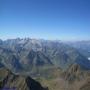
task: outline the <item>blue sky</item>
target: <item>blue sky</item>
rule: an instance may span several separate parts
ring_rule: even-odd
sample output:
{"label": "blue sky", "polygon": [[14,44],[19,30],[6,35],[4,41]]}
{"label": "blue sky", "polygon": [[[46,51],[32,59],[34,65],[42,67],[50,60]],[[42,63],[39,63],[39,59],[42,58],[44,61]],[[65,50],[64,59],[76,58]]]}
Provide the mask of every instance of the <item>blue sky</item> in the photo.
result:
{"label": "blue sky", "polygon": [[0,0],[0,38],[3,39],[20,37],[22,38],[26,37],[35,38],[52,39],[51,40],[55,39],[66,40],[89,40],[90,38],[90,0]]}

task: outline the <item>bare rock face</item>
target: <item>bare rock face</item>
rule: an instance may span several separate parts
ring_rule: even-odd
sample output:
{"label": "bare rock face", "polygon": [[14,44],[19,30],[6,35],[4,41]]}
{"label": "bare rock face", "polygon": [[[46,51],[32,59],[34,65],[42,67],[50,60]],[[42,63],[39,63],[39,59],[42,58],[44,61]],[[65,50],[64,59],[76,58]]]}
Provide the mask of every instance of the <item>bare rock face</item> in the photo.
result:
{"label": "bare rock face", "polygon": [[68,84],[68,89],[66,90],[90,90],[90,71],[88,70],[84,70],[77,64],[73,64],[65,73],[65,77],[64,77]]}
{"label": "bare rock face", "polygon": [[77,80],[75,79],[80,79],[81,76],[83,76],[83,74],[81,70],[80,71],[80,66],[76,64],[73,65],[67,70],[65,75],[65,79],[71,82],[72,81]]}
{"label": "bare rock face", "polygon": [[1,68],[3,69],[0,69],[0,90],[4,90],[2,89],[8,88],[18,90],[48,90],[48,88],[46,88],[42,87],[40,83],[32,79],[33,78],[23,76],[15,75],[8,70],[4,69],[6,68]]}

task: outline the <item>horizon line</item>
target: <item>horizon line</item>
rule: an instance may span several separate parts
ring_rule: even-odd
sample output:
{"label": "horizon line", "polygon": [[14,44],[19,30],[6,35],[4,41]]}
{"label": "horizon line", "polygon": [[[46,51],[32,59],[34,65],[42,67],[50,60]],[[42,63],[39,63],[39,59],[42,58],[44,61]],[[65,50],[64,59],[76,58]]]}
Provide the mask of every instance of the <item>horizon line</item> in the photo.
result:
{"label": "horizon line", "polygon": [[57,41],[69,41],[67,42],[71,41],[69,42],[73,41],[71,42],[75,41],[73,42],[78,41],[90,41],[90,39],[79,39],[81,40],[77,39],[79,40],[71,39],[73,40],[67,39],[69,40],[63,39],[50,39],[40,38],[28,37],[17,37],[13,38],[0,38],[0,40],[4,41],[17,39],[31,39],[40,40],[44,40]]}

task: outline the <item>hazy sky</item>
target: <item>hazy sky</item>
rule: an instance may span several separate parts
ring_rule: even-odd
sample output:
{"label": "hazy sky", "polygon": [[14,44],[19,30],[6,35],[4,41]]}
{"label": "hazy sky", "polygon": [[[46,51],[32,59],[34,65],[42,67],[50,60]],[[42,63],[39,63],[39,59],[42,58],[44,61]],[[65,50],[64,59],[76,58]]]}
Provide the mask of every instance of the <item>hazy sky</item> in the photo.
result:
{"label": "hazy sky", "polygon": [[41,38],[46,39],[52,39],[69,40],[75,40],[90,39],[90,0],[0,0],[0,38],[3,39],[21,37]]}

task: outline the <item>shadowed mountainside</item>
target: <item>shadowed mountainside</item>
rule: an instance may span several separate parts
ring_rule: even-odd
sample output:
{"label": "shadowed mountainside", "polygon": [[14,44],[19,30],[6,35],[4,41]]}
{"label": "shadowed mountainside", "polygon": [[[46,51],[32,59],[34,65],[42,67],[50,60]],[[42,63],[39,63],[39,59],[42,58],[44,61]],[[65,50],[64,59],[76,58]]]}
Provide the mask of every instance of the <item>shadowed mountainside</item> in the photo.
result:
{"label": "shadowed mountainside", "polygon": [[2,90],[6,88],[9,88],[10,90],[14,88],[16,89],[14,90],[48,90],[48,88],[46,88],[42,87],[40,83],[36,81],[29,77],[25,76],[15,75],[5,68],[0,68],[0,90]]}

